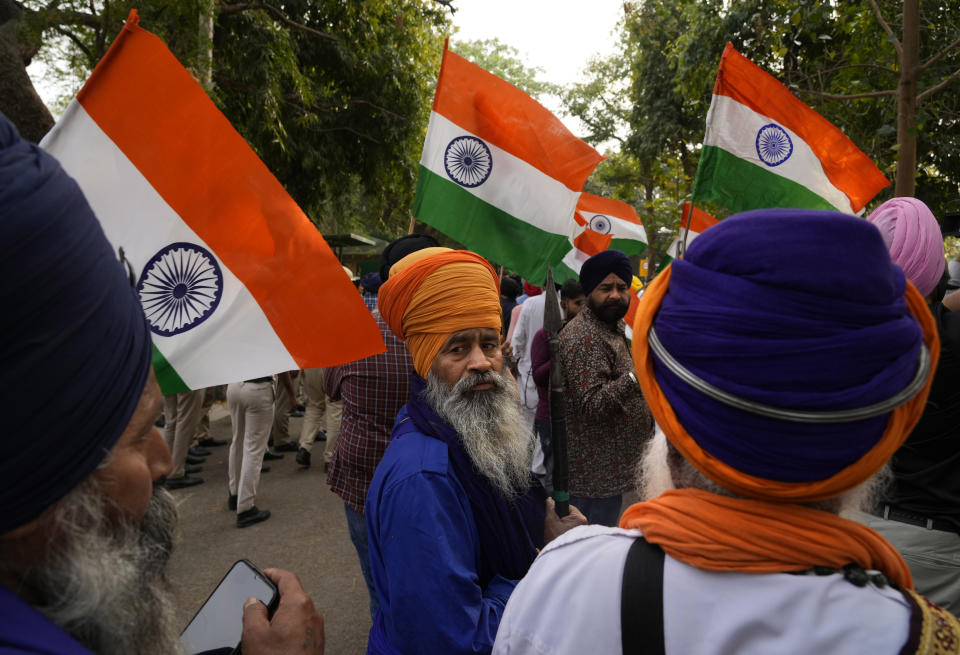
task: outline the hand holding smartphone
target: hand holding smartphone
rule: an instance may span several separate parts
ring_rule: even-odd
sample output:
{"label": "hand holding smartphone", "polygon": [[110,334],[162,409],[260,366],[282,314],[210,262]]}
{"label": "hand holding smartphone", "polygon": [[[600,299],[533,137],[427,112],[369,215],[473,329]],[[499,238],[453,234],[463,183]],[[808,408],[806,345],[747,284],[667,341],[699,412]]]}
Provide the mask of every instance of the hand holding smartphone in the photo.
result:
{"label": "hand holding smartphone", "polygon": [[185,655],[231,655],[238,652],[243,630],[243,605],[248,598],[255,597],[267,607],[268,615],[274,611],[279,600],[279,593],[275,584],[249,561],[241,559],[233,565],[181,634],[180,640]]}

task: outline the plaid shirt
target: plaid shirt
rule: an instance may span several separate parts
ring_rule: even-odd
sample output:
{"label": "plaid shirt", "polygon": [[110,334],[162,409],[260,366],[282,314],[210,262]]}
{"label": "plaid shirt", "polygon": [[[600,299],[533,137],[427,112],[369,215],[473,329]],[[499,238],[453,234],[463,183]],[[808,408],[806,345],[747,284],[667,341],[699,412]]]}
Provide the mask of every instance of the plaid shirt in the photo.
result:
{"label": "plaid shirt", "polygon": [[414,365],[405,344],[392,333],[378,311],[374,311],[373,315],[380,329],[387,351],[371,357],[324,370],[324,386],[326,394],[333,400],[343,399],[341,427],[328,470],[327,484],[355,511],[363,513],[366,495],[375,471],[386,449],[397,414],[407,401],[409,377]]}

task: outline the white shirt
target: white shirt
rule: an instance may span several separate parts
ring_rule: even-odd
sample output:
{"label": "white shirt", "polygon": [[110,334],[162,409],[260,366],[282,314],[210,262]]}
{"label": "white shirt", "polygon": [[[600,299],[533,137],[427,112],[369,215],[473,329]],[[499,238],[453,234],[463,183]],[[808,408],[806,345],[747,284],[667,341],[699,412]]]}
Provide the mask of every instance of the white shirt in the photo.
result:
{"label": "white shirt", "polygon": [[[823,576],[713,572],[700,570],[665,556],[663,595],[665,647],[666,655],[710,655],[849,654],[892,655],[898,653],[907,640],[910,617],[910,606],[900,593],[890,587],[856,587],[838,574]],[[640,531],[586,525],[566,533],[545,548],[511,596],[499,627],[493,653],[497,655],[621,654],[620,603],[623,572],[627,552]]]}

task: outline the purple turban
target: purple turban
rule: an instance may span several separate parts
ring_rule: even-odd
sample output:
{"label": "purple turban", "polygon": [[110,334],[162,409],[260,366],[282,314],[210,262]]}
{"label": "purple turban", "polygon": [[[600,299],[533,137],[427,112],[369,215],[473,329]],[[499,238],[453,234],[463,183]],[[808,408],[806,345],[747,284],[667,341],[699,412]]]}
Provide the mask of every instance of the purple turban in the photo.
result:
{"label": "purple turban", "polygon": [[883,203],[868,216],[867,220],[878,228],[892,259],[904,272],[907,278],[915,285],[922,295],[927,296],[933,291],[941,278],[945,267],[945,258],[940,227],[934,215],[922,201],[909,197],[897,197]]}
{"label": "purple turban", "polygon": [[[0,535],[30,521],[66,495],[97,468],[127,426],[144,390],[150,369],[151,343],[148,326],[132,285],[78,185],[50,155],[20,138],[12,124],[0,113],[0,241],[4,255],[0,260],[0,297],[5,310],[0,343],[0,386],[4,391],[4,425],[0,453]],[[45,382],[52,375],[59,383],[51,390]]]}
{"label": "purple turban", "polygon": [[633,268],[629,259],[623,252],[615,250],[606,250],[595,255],[586,260],[582,266],[579,278],[585,295],[589,295],[609,274],[614,273],[629,286],[632,282]]}
{"label": "purple turban", "polygon": [[[916,374],[924,333],[906,306],[904,273],[892,264],[878,232],[861,219],[835,212],[789,209],[768,209],[747,212],[725,219],[693,242],[682,260],[672,261],[669,285],[653,324],[661,344],[681,365],[716,388],[752,402],[783,409],[823,412],[861,408],[885,401],[907,387]],[[827,479],[857,461],[880,441],[890,413],[855,421],[817,424],[784,421],[741,410],[700,392],[655,358],[655,377],[681,425],[709,455],[746,474],[770,480],[800,483]]]}

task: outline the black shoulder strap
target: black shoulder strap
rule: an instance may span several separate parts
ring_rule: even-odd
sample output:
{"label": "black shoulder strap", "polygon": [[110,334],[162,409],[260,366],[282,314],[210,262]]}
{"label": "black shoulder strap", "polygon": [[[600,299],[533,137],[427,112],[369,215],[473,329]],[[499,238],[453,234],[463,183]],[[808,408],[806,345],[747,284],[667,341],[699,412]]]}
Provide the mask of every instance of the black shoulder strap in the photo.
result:
{"label": "black shoulder strap", "polygon": [[635,540],[628,552],[624,569],[621,598],[621,617],[622,651],[624,655],[642,654],[647,655],[665,655],[663,619],[663,581],[664,553],[662,549],[641,537]]}

